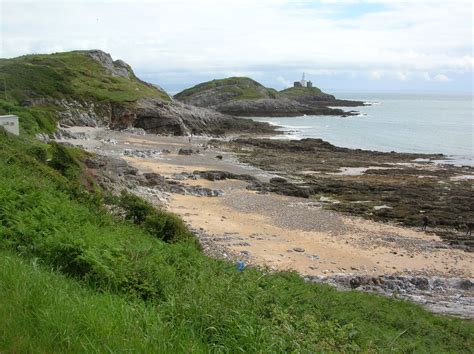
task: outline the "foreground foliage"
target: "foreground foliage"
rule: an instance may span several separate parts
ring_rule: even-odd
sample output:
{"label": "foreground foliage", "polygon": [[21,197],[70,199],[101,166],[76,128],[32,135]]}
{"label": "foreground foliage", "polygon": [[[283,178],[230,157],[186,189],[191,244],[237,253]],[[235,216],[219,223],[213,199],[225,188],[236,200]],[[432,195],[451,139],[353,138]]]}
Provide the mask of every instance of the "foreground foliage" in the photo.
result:
{"label": "foreground foliage", "polygon": [[[306,284],[296,273],[270,274],[253,269],[237,272],[234,265],[203,256],[192,236],[179,219],[127,194],[114,198],[103,195],[98,188],[85,188],[81,162],[81,152],[58,146],[41,145],[28,139],[13,138],[0,131],[0,279],[0,351],[15,352],[33,351],[44,352],[110,351],[223,352],[320,352],[371,351],[468,352],[474,345],[474,327],[472,323],[430,314],[417,305],[358,292],[339,292],[327,286]],[[112,207],[122,210],[123,218],[113,217],[102,207],[105,200]]]}

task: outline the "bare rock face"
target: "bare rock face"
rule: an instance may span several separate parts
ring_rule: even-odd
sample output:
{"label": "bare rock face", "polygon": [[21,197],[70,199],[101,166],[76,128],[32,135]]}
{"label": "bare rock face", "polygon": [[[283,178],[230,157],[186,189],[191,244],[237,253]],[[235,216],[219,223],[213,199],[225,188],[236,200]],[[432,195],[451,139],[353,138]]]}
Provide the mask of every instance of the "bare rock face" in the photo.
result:
{"label": "bare rock face", "polygon": [[334,109],[323,106],[315,107],[291,99],[283,98],[276,99],[266,98],[267,99],[249,100],[235,100],[226,102],[210,107],[220,112],[233,115],[240,116],[256,117],[261,116],[291,116],[314,115],[339,115],[341,116],[354,114],[351,112],[345,112],[340,109]]}
{"label": "bare rock face", "polygon": [[132,71],[131,67],[126,63],[120,59],[115,61],[112,59],[111,55],[100,50],[90,50],[87,54],[93,59],[99,62],[103,66],[110,71],[113,75],[127,78],[131,78]]}
{"label": "bare rock face", "polygon": [[88,127],[107,126],[109,119],[109,107],[106,105],[97,105],[92,102],[83,102],[76,100],[69,100],[63,99],[54,103],[58,106],[64,108],[56,114],[62,126],[90,126]]}
{"label": "bare rock face", "polygon": [[267,124],[256,122],[251,120],[238,118],[223,114],[213,110],[193,106],[174,101],[170,102],[163,101],[155,98],[145,98],[139,100],[131,107],[125,107],[121,105],[116,105],[112,106],[111,127],[115,129],[124,129],[132,126],[137,128],[141,128],[150,133],[176,135],[200,134],[217,135],[223,135],[229,132],[247,132],[266,133],[273,132],[273,128]]}
{"label": "bare rock face", "polygon": [[[138,128],[150,133],[173,135],[203,134],[212,135],[224,135],[229,132],[236,133],[270,133],[275,130],[268,124],[238,118],[218,112],[212,109],[194,106],[171,99],[160,87],[141,81],[135,76],[131,67],[122,60],[113,60],[109,54],[99,50],[77,51],[71,55],[86,57],[92,63],[98,62],[104,70],[99,70],[97,74],[102,79],[104,87],[107,86],[107,80],[111,75],[125,79],[120,80],[121,85],[130,91],[125,98],[103,97],[94,95],[96,88],[92,85],[87,95],[71,90],[55,96],[36,95],[32,94],[22,101],[22,105],[27,106],[46,105],[53,106],[58,123],[63,126],[108,126],[113,129],[119,129]],[[71,80],[70,74],[63,72],[64,80]],[[110,86],[109,91],[117,90],[116,86]],[[79,68],[73,75],[81,75]],[[127,87],[128,81],[132,87]],[[86,83],[88,78],[83,78]]]}

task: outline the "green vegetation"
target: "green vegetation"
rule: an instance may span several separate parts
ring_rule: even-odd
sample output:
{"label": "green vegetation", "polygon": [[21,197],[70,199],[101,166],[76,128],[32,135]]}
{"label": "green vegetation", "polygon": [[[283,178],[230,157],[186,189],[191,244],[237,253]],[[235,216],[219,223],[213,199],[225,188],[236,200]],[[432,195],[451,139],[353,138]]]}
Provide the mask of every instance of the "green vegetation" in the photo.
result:
{"label": "green vegetation", "polygon": [[156,97],[166,100],[170,99],[167,94],[150,85],[139,80],[130,72],[131,78],[116,76],[103,67],[100,63],[93,59],[85,51],[74,51],[47,55],[27,55],[16,58],[0,60],[0,96],[5,96],[6,88],[6,99],[15,103],[20,103],[25,100],[47,97],[51,97],[59,99],[70,97],[77,99],[85,99],[109,102],[133,102],[142,97]]}
{"label": "green vegetation", "polygon": [[277,91],[273,89],[265,87],[256,81],[246,77],[232,77],[224,79],[214,80],[202,83],[178,93],[175,98],[182,101],[187,102],[192,99],[194,95],[210,90],[214,90],[218,93],[222,93],[226,95],[225,100],[240,100],[249,99],[272,98],[276,98],[277,94]]}
{"label": "green vegetation", "polygon": [[[21,133],[30,135],[42,132],[53,133],[57,128],[57,112],[65,108],[54,105],[54,100],[69,99],[98,103],[95,110],[100,110],[100,103],[119,103],[123,105],[131,105],[140,98],[147,97],[155,97],[167,101],[171,100],[167,94],[151,85],[137,79],[130,69],[130,79],[123,77],[115,76],[85,52],[78,51],[45,55],[29,55],[11,59],[0,59],[0,114],[14,114],[19,116]],[[31,104],[35,103],[33,107],[25,108]]]}
{"label": "green vegetation", "polygon": [[280,91],[279,90],[279,95],[285,96],[291,98],[307,95],[326,95],[319,88],[315,87],[291,87]]}
{"label": "green vegetation", "polygon": [[37,106],[30,108],[25,108],[11,102],[0,99],[0,115],[7,114],[13,114],[19,116],[20,128],[20,134],[32,135],[41,132],[51,133],[55,131],[57,123],[56,122],[55,108],[50,106]]}
{"label": "green vegetation", "polygon": [[411,303],[357,292],[339,292],[327,286],[307,284],[295,273],[269,273],[250,268],[238,273],[233,264],[205,257],[196,245],[196,241],[178,218],[128,194],[110,197],[96,187],[92,189],[82,162],[85,152],[56,145],[43,145],[27,137],[18,138],[0,131],[0,290],[0,352],[105,352],[114,351],[161,352],[337,352],[358,351],[433,352],[468,352],[474,345],[474,323],[434,315]]}

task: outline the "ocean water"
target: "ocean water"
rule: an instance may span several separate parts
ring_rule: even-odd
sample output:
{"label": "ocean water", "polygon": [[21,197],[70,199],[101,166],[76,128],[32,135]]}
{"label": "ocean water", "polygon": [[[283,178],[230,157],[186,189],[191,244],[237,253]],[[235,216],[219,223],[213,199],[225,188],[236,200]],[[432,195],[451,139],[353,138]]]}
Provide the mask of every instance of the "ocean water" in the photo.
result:
{"label": "ocean water", "polygon": [[321,138],[337,146],[383,151],[411,152],[422,153],[443,153],[459,163],[474,166],[474,135],[473,96],[449,95],[390,94],[362,93],[364,94],[337,94],[336,98],[360,100],[372,104],[364,107],[348,107],[342,109],[359,111],[361,115],[349,117],[316,116],[268,118],[264,117],[255,119],[280,126],[285,135],[278,138],[289,139],[314,138]]}

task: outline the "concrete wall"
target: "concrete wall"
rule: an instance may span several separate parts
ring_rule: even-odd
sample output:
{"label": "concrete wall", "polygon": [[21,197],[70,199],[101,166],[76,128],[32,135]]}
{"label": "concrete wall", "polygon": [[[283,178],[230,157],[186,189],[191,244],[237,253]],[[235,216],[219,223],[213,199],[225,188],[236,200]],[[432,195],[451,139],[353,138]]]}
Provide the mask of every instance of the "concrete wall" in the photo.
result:
{"label": "concrete wall", "polygon": [[19,121],[17,116],[13,115],[3,115],[1,116],[0,117],[0,127],[2,127],[7,131],[13,134],[18,135],[19,135]]}

